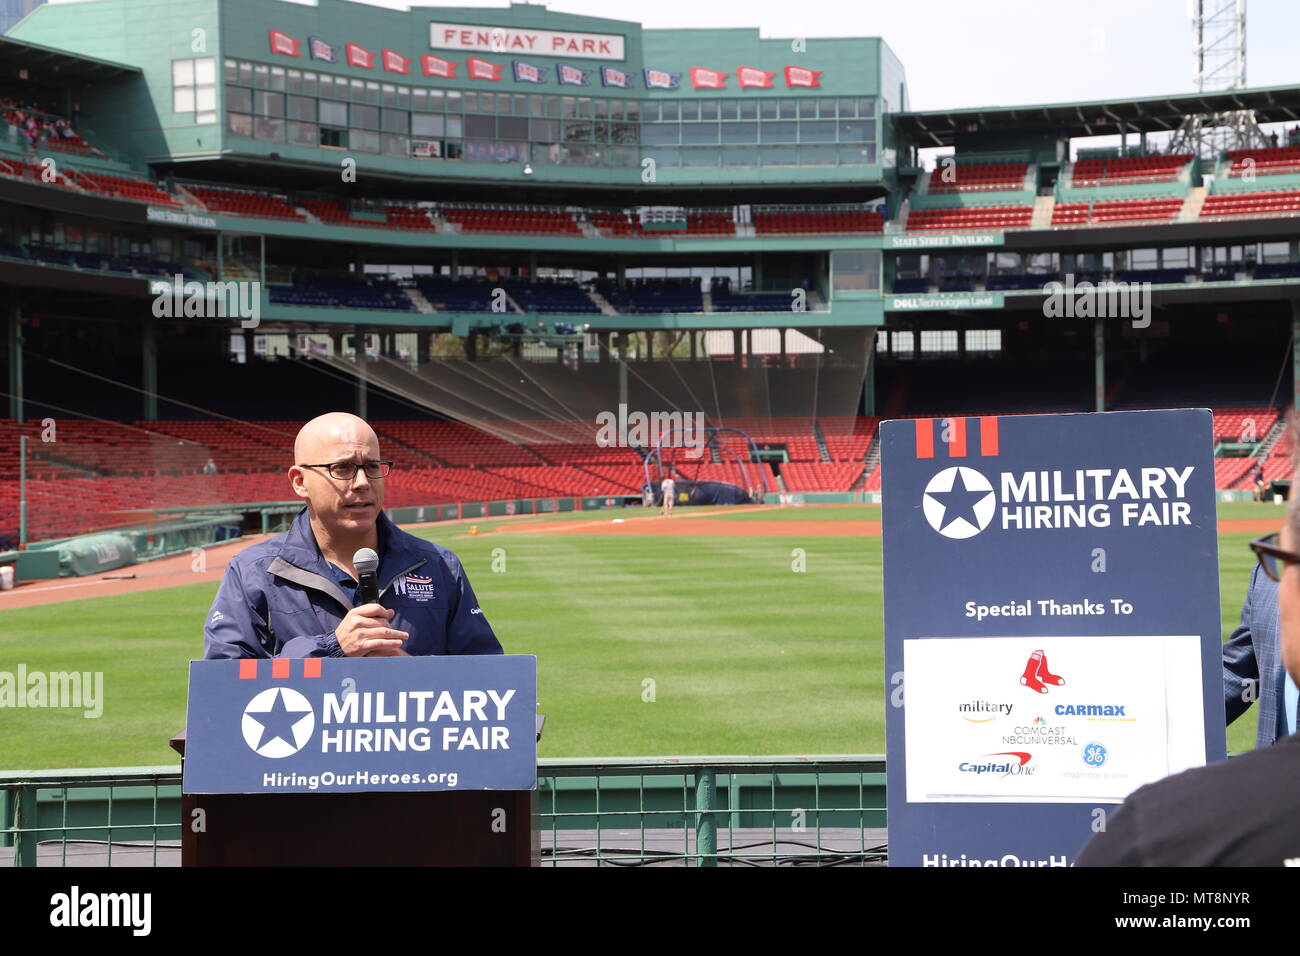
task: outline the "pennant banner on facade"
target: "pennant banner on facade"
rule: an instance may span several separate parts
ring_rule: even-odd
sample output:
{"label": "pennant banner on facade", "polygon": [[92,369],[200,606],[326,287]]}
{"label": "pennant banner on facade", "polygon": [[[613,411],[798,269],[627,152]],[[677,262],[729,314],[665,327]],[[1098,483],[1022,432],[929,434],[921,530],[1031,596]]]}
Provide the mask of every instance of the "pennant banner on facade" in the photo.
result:
{"label": "pennant banner on facade", "polygon": [[602,85],[606,87],[632,88],[632,76],[630,73],[610,67],[601,67],[601,77]]}
{"label": "pennant banner on facade", "polygon": [[350,42],[345,44],[345,53],[347,65],[369,69],[373,68],[374,53],[368,51],[356,44]]}
{"label": "pennant banner on facade", "polygon": [[738,86],[743,88],[747,87],[754,88],[772,88],[775,73],[745,66],[737,67],[736,73]]}
{"label": "pennant banner on facade", "polygon": [[590,81],[591,71],[561,63],[557,65],[558,80],[561,85],[571,85],[588,86]]}
{"label": "pennant banner on facade", "polygon": [[726,77],[730,74],[705,68],[692,67],[689,71],[691,83],[694,89],[721,89],[726,88]]}
{"label": "pennant banner on facade", "polygon": [[519,82],[527,82],[541,84],[546,83],[544,68],[516,59],[513,63],[513,71],[515,80]]}
{"label": "pennant banner on facade", "polygon": [[335,47],[318,37],[312,36],[308,38],[309,58],[332,63],[336,62],[336,54]]}
{"label": "pennant banner on facade", "polygon": [[275,54],[281,54],[296,57],[300,56],[299,47],[299,41],[280,31],[271,28],[268,32],[271,52]]}
{"label": "pennant banner on facade", "polygon": [[468,78],[495,81],[500,81],[503,65],[498,65],[476,57],[469,57],[466,62]]}
{"label": "pennant banner on facade", "polygon": [[444,78],[457,78],[456,72],[460,63],[432,54],[422,54],[421,60],[423,75]]}
{"label": "pennant banner on facade", "polygon": [[680,74],[651,69],[644,69],[645,83],[647,88],[670,89],[677,89],[679,85]]}
{"label": "pennant banner on facade", "polygon": [[405,74],[410,74],[410,59],[399,54],[394,51],[385,48],[381,52],[381,60],[384,71]]}
{"label": "pennant banner on facade", "polygon": [[820,87],[820,78],[824,71],[815,71],[793,66],[786,66],[784,70],[787,87]]}

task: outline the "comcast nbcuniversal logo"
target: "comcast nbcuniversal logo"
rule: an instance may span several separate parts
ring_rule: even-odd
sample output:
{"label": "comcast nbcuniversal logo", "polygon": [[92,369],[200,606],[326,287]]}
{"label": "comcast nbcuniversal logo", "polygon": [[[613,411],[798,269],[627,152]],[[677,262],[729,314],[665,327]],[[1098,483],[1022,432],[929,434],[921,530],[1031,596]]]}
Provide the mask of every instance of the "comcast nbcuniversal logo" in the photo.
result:
{"label": "comcast nbcuniversal logo", "polygon": [[244,710],[241,727],[244,738],[249,747],[261,756],[272,758],[281,758],[295,755],[311,738],[315,723],[314,712],[307,698],[297,691],[286,687],[276,687],[262,691],[252,698]]}
{"label": "comcast nbcuniversal logo", "polygon": [[957,539],[969,538],[984,530],[992,520],[996,510],[996,497],[991,483],[979,471],[963,466],[954,466],[938,472],[928,483],[923,494],[923,513],[933,529],[946,537]]}

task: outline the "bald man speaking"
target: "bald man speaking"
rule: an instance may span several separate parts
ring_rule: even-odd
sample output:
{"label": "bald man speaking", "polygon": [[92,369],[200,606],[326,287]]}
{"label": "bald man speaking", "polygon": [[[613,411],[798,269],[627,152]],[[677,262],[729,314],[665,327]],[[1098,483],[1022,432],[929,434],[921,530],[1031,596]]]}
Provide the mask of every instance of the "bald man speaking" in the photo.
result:
{"label": "bald man speaking", "polygon": [[[340,657],[499,654],[504,652],[483,614],[459,560],[451,551],[403,532],[384,514],[384,482],[392,463],[382,459],[377,435],[362,418],[338,411],[317,417],[302,427],[295,441],[293,466],[287,471],[294,493],[307,504],[287,532],[248,548],[231,560],[205,626],[205,658]],[[363,548],[377,552],[376,599],[359,604],[360,575],[353,562]]]}

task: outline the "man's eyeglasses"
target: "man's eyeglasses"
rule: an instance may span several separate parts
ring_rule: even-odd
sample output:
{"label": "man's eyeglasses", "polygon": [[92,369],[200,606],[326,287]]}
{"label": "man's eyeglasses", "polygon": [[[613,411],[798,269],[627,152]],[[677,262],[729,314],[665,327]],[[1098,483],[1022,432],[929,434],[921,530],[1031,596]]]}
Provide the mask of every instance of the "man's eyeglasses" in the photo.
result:
{"label": "man's eyeglasses", "polygon": [[380,479],[386,477],[391,471],[392,461],[365,461],[362,466],[354,462],[339,462],[316,464],[302,464],[297,467],[310,468],[322,468],[327,470],[330,476],[338,480],[348,481],[354,479],[359,468],[364,468],[365,476],[369,479]]}
{"label": "man's eyeglasses", "polygon": [[1262,567],[1268,577],[1274,581],[1280,581],[1281,575],[1287,564],[1300,564],[1300,554],[1277,547],[1279,536],[1276,532],[1250,542],[1250,547],[1257,556]]}

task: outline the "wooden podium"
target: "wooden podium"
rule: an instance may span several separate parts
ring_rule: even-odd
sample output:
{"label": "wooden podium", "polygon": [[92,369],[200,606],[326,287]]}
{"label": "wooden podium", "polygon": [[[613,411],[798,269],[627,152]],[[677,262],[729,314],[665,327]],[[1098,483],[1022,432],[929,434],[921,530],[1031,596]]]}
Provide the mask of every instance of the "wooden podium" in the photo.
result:
{"label": "wooden podium", "polygon": [[[540,859],[540,833],[536,825],[537,791],[460,791],[361,793],[220,794],[182,794],[182,866],[536,866]],[[185,738],[183,733],[169,742],[184,758]]]}

